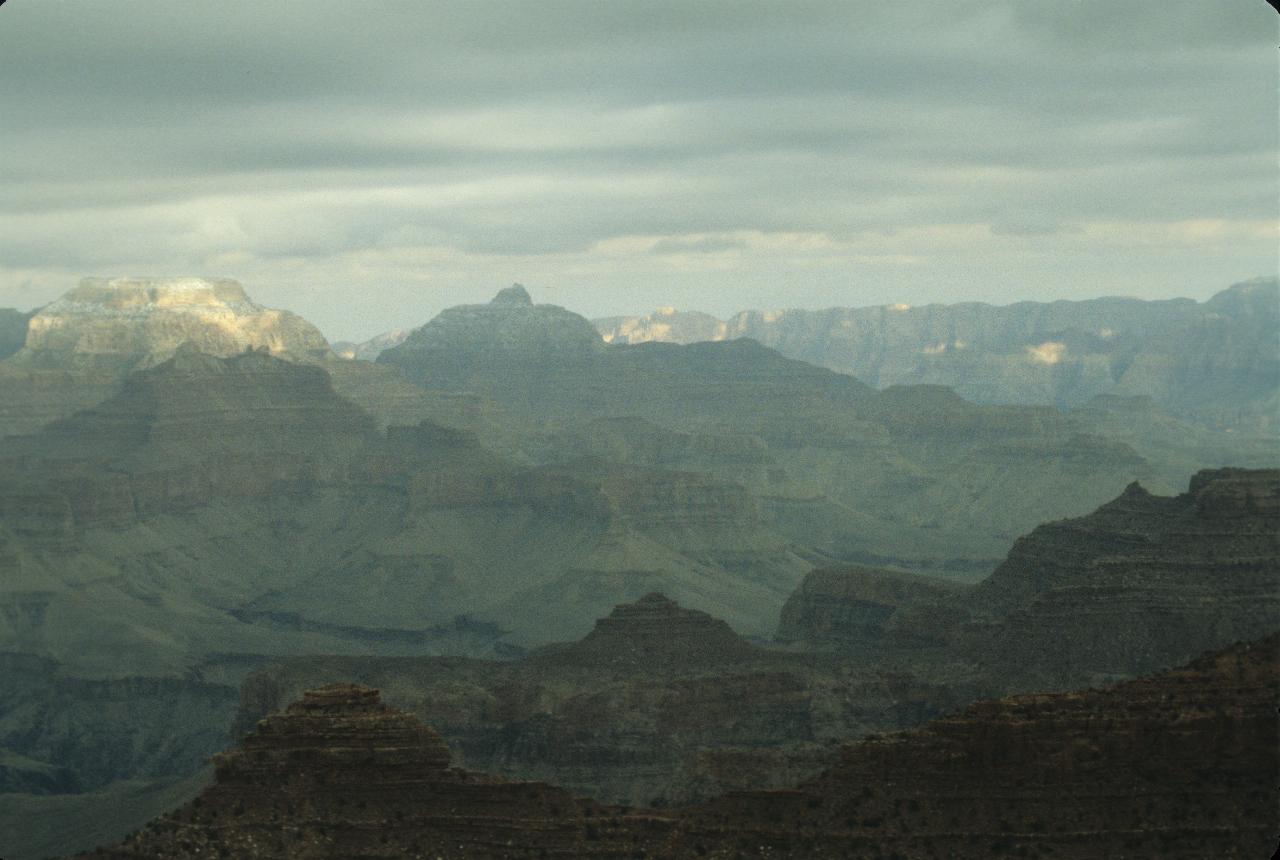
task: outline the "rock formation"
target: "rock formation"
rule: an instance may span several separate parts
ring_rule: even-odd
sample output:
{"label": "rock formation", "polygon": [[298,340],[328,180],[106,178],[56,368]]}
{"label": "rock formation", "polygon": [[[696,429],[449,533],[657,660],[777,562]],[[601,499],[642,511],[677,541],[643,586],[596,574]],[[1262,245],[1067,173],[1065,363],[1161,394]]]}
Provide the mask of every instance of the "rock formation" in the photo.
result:
{"label": "rock formation", "polygon": [[[887,645],[921,644],[897,642],[893,637],[894,627],[888,625],[892,618],[898,623],[900,632],[903,619],[926,612],[937,615],[945,611],[946,603],[965,591],[958,583],[914,574],[863,567],[821,569],[809,574],[783,607],[775,639],[782,643],[803,643],[810,647],[831,647],[868,656],[880,656]],[[946,624],[932,625],[917,623],[913,629],[916,636],[937,645],[945,644]]]}
{"label": "rock formation", "polygon": [[1044,524],[1016,542],[1005,561],[986,579],[967,590],[951,589],[915,575],[869,569],[833,569],[811,573],[785,606],[777,638],[856,653],[909,658],[918,666],[938,660],[965,659],[988,678],[993,690],[1061,689],[1100,683],[1167,668],[1232,641],[1257,638],[1280,628],[1280,470],[1221,469],[1196,473],[1187,493],[1174,497],[1153,496],[1136,483],[1088,516]]}
{"label": "rock formation", "polygon": [[86,857],[115,858],[226,856],[241,858],[294,857],[502,857],[556,854],[572,856],[630,856],[636,840],[629,826],[645,829],[634,815],[617,820],[618,810],[575,799],[563,791],[540,783],[513,783],[449,767],[450,753],[437,734],[413,717],[380,703],[377,689],[338,684],[311,691],[284,712],[265,719],[239,748],[215,757],[215,783],[186,807],[157,821],[117,847],[93,852]]}
{"label": "rock formation", "polygon": [[683,849],[705,847],[708,856],[1037,857],[1078,858],[1117,857],[1266,857],[1276,846],[1280,828],[1273,788],[1280,773],[1280,739],[1274,712],[1280,701],[1280,636],[1235,646],[1176,670],[1102,690],[1051,695],[1039,694],[982,702],[916,730],[863,741],[845,748],[840,764],[794,791],[734,794],[684,814],[679,841]]}
{"label": "rock formation", "polygon": [[766,526],[824,559],[946,571],[975,578],[992,568],[1014,536],[1047,519],[1087,511],[1134,478],[1151,479],[1154,467],[1128,445],[1103,438],[1051,408],[979,407],[938,386],[897,387],[880,393],[851,377],[791,359],[748,339],[683,346],[661,343],[607,346],[588,333],[589,323],[564,309],[527,303],[522,292],[497,303],[448,310],[378,358],[432,391],[478,395],[499,403],[511,420],[527,428],[519,452],[537,462],[573,465],[587,456],[610,462],[659,466],[656,439],[665,432],[680,453],[678,469],[713,473],[755,494]]}
{"label": "rock formation", "polygon": [[820,310],[746,311],[722,322],[704,314],[664,309],[644,317],[616,317],[594,321],[604,340],[611,343],[689,342],[749,337],[774,348],[782,354],[853,375],[877,387],[928,383],[945,384],[976,403],[1052,404],[1064,408],[1082,405],[1100,393],[1151,395],[1162,408],[1212,426],[1265,431],[1273,426],[1280,392],[1280,286],[1270,277],[1232,286],[1201,305],[1186,299],[1155,301],[1116,298],[993,306],[976,303],[914,307],[900,305]]}
{"label": "rock formation", "polygon": [[918,730],[870,739],[846,747],[838,765],[793,789],[734,793],[695,807],[660,811],[604,807],[539,783],[511,783],[447,767],[450,755],[438,736],[413,718],[379,703],[376,690],[346,684],[321,688],[260,725],[236,750],[217,757],[217,782],[195,800],[116,845],[81,855],[87,858],[306,857],[805,857],[824,856],[989,858],[1002,856],[1203,858],[1267,856],[1280,833],[1273,792],[1280,765],[1275,707],[1280,703],[1280,637],[1204,657],[1185,668],[1104,690],[983,702]]}
{"label": "rock formation", "polygon": [[1224,470],[1202,471],[1192,478],[1188,492],[1174,498],[1153,497],[1136,484],[1088,517],[1046,524],[1016,543],[1005,563],[974,589],[969,601],[976,618],[995,618],[963,634],[967,647],[997,675],[1016,680],[1022,688],[1067,687],[1141,674],[1178,664],[1199,653],[1234,640],[1257,638],[1280,627],[1280,470]]}
{"label": "rock formation", "polygon": [[[492,376],[514,375],[516,381],[532,379],[546,372],[542,362],[556,367],[579,365],[606,347],[596,331],[587,320],[556,305],[535,305],[526,290],[518,283],[499,292],[489,304],[451,307],[406,337],[401,344],[379,353],[378,361],[396,366],[410,379],[431,388],[465,387]],[[540,363],[530,364],[529,357],[537,356]]]}
{"label": "rock formation", "polygon": [[552,652],[554,661],[576,665],[605,667],[629,671],[669,671],[674,668],[709,667],[734,663],[762,656],[761,652],[732,631],[728,624],[703,612],[683,608],[660,593],[649,593],[634,603],[616,606],[610,615],[597,621],[594,629],[585,637],[567,648]]}
{"label": "rock formation", "polygon": [[197,278],[155,279],[86,279],[63,297],[37,311],[29,321],[25,345],[10,361],[37,367],[96,367],[114,370],[151,366],[166,360],[185,343],[208,355],[227,356],[262,347],[273,354],[318,359],[330,353],[326,340],[313,325],[287,311],[267,309],[252,302],[238,282]]}
{"label": "rock formation", "polygon": [[684,608],[658,593],[618,606],[580,641],[538,649],[522,659],[506,663],[442,658],[388,660],[314,657],[278,661],[252,674],[243,684],[240,724],[244,729],[314,685],[350,678],[386,689],[389,701],[411,710],[443,733],[465,766],[510,777],[543,779],[610,802],[667,803],[708,797],[728,789],[785,785],[818,770],[830,761],[838,742],[870,732],[913,726],[974,696],[961,682],[951,687],[920,683],[904,672],[858,667],[841,659],[777,653],[749,644],[717,618]]}
{"label": "rock formation", "polygon": [[6,337],[15,334],[16,318],[0,317],[0,436],[30,433],[49,422],[103,402],[118,391],[123,377],[132,370],[153,367],[166,361],[182,348],[224,358],[257,349],[295,361],[317,362],[332,357],[326,340],[313,325],[288,311],[268,309],[253,303],[235,280],[191,278],[145,279],[120,278],[104,279],[87,278],[61,298],[21,318],[21,348],[5,349]]}

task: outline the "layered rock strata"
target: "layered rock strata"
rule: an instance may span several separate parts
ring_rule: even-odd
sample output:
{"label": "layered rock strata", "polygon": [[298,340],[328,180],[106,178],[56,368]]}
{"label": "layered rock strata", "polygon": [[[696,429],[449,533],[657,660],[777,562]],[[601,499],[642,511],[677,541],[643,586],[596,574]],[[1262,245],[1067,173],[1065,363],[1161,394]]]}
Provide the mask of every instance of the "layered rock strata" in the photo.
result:
{"label": "layered rock strata", "polygon": [[450,767],[450,752],[436,733],[411,716],[382,704],[376,689],[340,684],[311,691],[286,711],[265,719],[238,749],[215,756],[215,783],[190,804],[154,823],[120,845],[85,855],[98,858],[213,857],[397,857],[630,856],[646,829],[642,816],[618,817],[620,811],[574,798],[563,791],[540,783],[515,783]]}
{"label": "layered rock strata", "polygon": [[1275,278],[1262,278],[1232,286],[1201,304],[1188,299],[1149,301],[1111,297],[1083,301],[1025,302],[1004,306],[969,303],[913,307],[901,305],[815,310],[744,311],[723,322],[705,314],[665,308],[644,317],[615,317],[593,321],[606,342],[618,344],[657,342],[688,343],[750,337],[790,357],[851,374],[881,389],[894,385],[943,384],[979,403],[1051,404],[1070,409],[1103,394],[1147,395],[1170,411],[1210,426],[1262,430],[1273,427],[1280,385],[1280,289]]}
{"label": "layered rock strata", "polygon": [[679,839],[682,849],[704,847],[707,856],[1036,857],[1079,858],[1116,857],[1264,857],[1275,848],[1280,831],[1273,786],[1280,775],[1280,745],[1275,710],[1280,701],[1280,636],[1234,646],[1171,672],[1101,690],[985,701],[917,730],[864,741],[845,748],[840,764],[794,791],[733,794],[685,814]]}
{"label": "layered rock strata", "polygon": [[785,606],[777,635],[780,641],[913,661],[919,667],[963,658],[1000,690],[1057,689],[1108,682],[1170,667],[1228,642],[1259,637],[1280,629],[1280,470],[1221,469],[1196,473],[1187,492],[1175,497],[1153,496],[1136,483],[1088,516],[1044,524],[1016,542],[1007,559],[989,577],[971,588],[959,589],[916,575],[870,569],[833,569],[811,573]]}
{"label": "layered rock strata", "polygon": [[192,803],[156,821],[118,845],[82,855],[89,858],[291,857],[774,857],[987,858],[999,856],[1077,858],[1112,856],[1182,858],[1267,856],[1280,832],[1273,792],[1280,767],[1275,709],[1280,700],[1280,637],[1211,654],[1181,669],[1100,691],[1018,697],[980,703],[920,729],[848,745],[838,765],[793,789],[732,794],[696,807],[661,811],[604,807],[542,784],[507,782],[447,767],[449,753],[434,731],[379,702],[376,690],[345,684],[321,688],[260,725],[237,750],[217,757],[217,782]]}
{"label": "layered rock strata", "polygon": [[579,642],[542,648],[517,661],[504,663],[446,658],[389,660],[317,657],[279,661],[251,675],[243,684],[240,725],[245,728],[314,685],[346,678],[381,687],[390,699],[438,728],[465,766],[514,778],[543,779],[610,802],[662,804],[708,797],[731,788],[783,786],[828,765],[840,741],[872,732],[912,726],[972,698],[962,683],[949,687],[919,683],[907,673],[860,668],[841,659],[772,652],[748,643],[721,620],[680,606],[658,593],[617,607]]}
{"label": "layered rock strata", "polygon": [[1090,516],[1044,525],[1016,543],[1007,560],[969,595],[969,608],[982,623],[962,631],[960,643],[993,673],[1023,688],[1062,688],[1143,674],[1180,663],[1195,655],[1235,640],[1252,639],[1280,629],[1280,470],[1224,470],[1201,471],[1191,479],[1188,492],[1176,497],[1156,497],[1135,485]]}
{"label": "layered rock strata", "polygon": [[28,322],[24,346],[10,361],[38,367],[94,367],[122,370],[159,364],[185,343],[209,355],[227,356],[263,348],[273,354],[318,359],[330,354],[327,341],[313,325],[288,311],[268,309],[252,302],[239,283],[230,280],[194,278],[145,279],[123,278],[103,279],[87,278],[65,296],[38,310]]}

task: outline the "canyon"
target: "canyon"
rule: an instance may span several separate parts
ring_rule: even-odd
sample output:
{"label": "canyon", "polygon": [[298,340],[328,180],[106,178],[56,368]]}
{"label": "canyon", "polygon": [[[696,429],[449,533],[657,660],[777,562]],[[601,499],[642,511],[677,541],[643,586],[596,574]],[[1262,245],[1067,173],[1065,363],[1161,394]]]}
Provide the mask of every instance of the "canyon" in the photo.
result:
{"label": "canyon", "polygon": [[[875,387],[752,342],[608,344],[585,318],[508,287],[490,303],[449,309],[370,361],[340,359],[309,322],[255,304],[234,281],[93,279],[35,314],[0,314],[0,722],[0,831],[16,821],[28,844],[66,853],[148,819],[199,791],[201,763],[254,721],[322,683],[358,681],[381,688],[388,702],[433,724],[466,767],[511,778],[548,780],[608,804],[654,807],[797,783],[833,763],[840,742],[918,725],[982,696],[1096,685],[1167,668],[1204,650],[1276,629],[1276,447],[1271,436],[1169,413],[1155,395],[1104,394],[1077,408],[974,403],[937,384]],[[81,821],[76,843],[61,841],[57,820]],[[741,719],[741,699],[759,702],[756,719]]]}
{"label": "canyon", "polygon": [[260,721],[238,748],[215,757],[215,783],[190,802],[115,844],[80,856],[97,860],[151,857],[536,857],[540,856],[753,857],[859,856],[889,858],[1028,856],[1258,857],[1273,849],[1279,825],[1272,794],[1278,770],[1275,709],[1280,699],[1280,639],[1274,637],[1208,654],[1181,668],[1105,689],[984,701],[915,730],[871,738],[843,747],[838,764],[786,790],[734,792],[702,804],[669,810],[601,805],[540,782],[511,782],[451,766],[450,750],[438,734],[412,716],[381,703],[377,689],[340,683],[310,691],[285,710]]}

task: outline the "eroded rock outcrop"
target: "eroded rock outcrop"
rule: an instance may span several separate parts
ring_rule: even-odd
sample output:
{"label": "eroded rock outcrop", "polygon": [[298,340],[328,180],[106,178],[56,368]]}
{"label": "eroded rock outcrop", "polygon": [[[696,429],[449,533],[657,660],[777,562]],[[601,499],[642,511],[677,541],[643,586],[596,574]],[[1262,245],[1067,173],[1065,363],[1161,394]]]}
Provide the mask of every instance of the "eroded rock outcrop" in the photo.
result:
{"label": "eroded rock outcrop", "polygon": [[52,423],[37,435],[10,438],[0,453],[0,473],[8,476],[0,497],[0,511],[21,507],[3,500],[14,494],[65,499],[77,524],[129,521],[148,514],[203,505],[218,496],[266,496],[286,484],[311,481],[340,472],[343,462],[375,439],[374,420],[354,404],[336,395],[325,372],[317,367],[284,361],[257,351],[220,359],[184,346],[159,366],[129,375],[118,394],[97,406]]}
{"label": "eroded rock outcrop", "polygon": [[[811,647],[833,647],[845,651],[879,656],[887,645],[914,643],[891,640],[913,637],[936,644],[944,644],[946,624],[921,624],[926,616],[943,612],[947,601],[963,593],[965,589],[959,583],[908,573],[864,567],[844,567],[811,572],[784,605],[775,638],[781,643],[799,643]],[[910,616],[916,616],[917,623],[908,631],[902,623]]]}
{"label": "eroded rock outcrop", "polygon": [[703,847],[709,856],[841,856],[991,858],[1003,856],[1077,858],[1118,857],[1264,857],[1274,849],[1280,832],[1273,787],[1280,774],[1280,745],[1275,710],[1280,701],[1280,636],[1199,658],[1187,667],[1102,690],[984,701],[920,729],[850,744],[836,767],[794,791],[733,794],[684,815],[679,840],[683,849]]}
{"label": "eroded rock outcrop", "polygon": [[[120,389],[123,377],[133,370],[154,367],[172,358],[182,348],[224,358],[255,349],[295,361],[318,362],[333,356],[324,337],[311,323],[288,311],[265,308],[251,301],[240,284],[232,280],[196,278],[85,278],[75,289],[31,314],[0,318],[0,419],[0,436],[30,433],[45,424],[106,401]],[[22,334],[14,349],[6,349],[6,338]]]}
{"label": "eroded rock outcrop", "polygon": [[1133,676],[1172,666],[1231,641],[1255,638],[1280,629],[1280,470],[1225,469],[1200,472],[1191,479],[1188,492],[1173,498],[1153,496],[1136,484],[1090,516],[1043,525],[1017,543],[1004,564],[973,590],[968,603],[976,617],[996,620],[967,630],[961,641],[994,675],[1023,688],[1062,688]]}
{"label": "eroded rock outcrop", "polygon": [[840,741],[872,732],[912,726],[974,697],[961,682],[951,687],[921,683],[906,673],[860,667],[837,657],[779,653],[749,644],[720,619],[682,607],[660,594],[649,594],[617,607],[580,641],[538,649],[523,659],[504,663],[456,659],[390,660],[315,657],[279,661],[253,674],[243,684],[240,725],[245,728],[315,685],[350,678],[387,690],[388,700],[411,711],[440,730],[465,766],[518,778],[546,780],[609,802],[670,803],[711,796],[728,789],[787,785],[828,765]]}
{"label": "eroded rock outcrop", "polygon": [[998,690],[1062,689],[1117,680],[1167,668],[1232,641],[1260,637],[1280,629],[1280,470],[1219,469],[1199,472],[1191,479],[1188,492],[1175,497],[1154,496],[1136,483],[1090,515],[1044,524],[1017,541],[1004,562],[987,578],[972,588],[957,589],[917,575],[870,569],[833,569],[811,573],[785,606],[778,639],[914,661],[917,666],[964,658]]}
{"label": "eroded rock outcrop", "polygon": [[598,620],[592,632],[567,648],[536,659],[547,660],[576,665],[626,669],[632,671],[670,670],[674,668],[707,667],[762,657],[763,653],[734,633],[727,623],[700,611],[683,608],[660,593],[649,593],[634,603],[618,605],[609,616]]}
{"label": "eroded rock outcrop", "polygon": [[194,801],[118,844],[82,856],[91,858],[296,857],[540,857],[544,856],[989,858],[1002,856],[1203,858],[1267,856],[1280,833],[1273,793],[1280,767],[1275,709],[1280,700],[1280,637],[1205,656],[1184,668],[1099,691],[1021,697],[980,703],[922,728],[846,746],[838,765],[793,789],[734,793],[695,807],[659,811],[600,806],[543,784],[508,782],[446,767],[450,757],[439,736],[410,716],[381,704],[376,690],[350,685],[323,687],[260,724],[238,749],[217,757],[217,782]]}
{"label": "eroded rock outcrop", "polygon": [[[418,857],[629,856],[637,845],[654,841],[642,817],[578,799],[546,784],[511,782],[450,767],[450,752],[435,732],[410,715],[382,704],[376,689],[340,683],[307,692],[299,702],[263,721],[238,749],[215,756],[215,783],[187,806],[158,820],[120,845],[83,856],[99,858],[230,856],[241,858],[296,857]],[[655,821],[653,831],[660,832],[664,822]]]}
{"label": "eroded rock outcrop", "polygon": [[518,283],[499,292],[489,304],[455,306],[444,311],[420,328],[413,331],[398,345],[380,352],[376,361],[397,367],[410,379],[429,388],[463,387],[482,377],[512,374],[519,380],[587,362],[606,347],[587,319],[555,305],[533,303],[527,291]]}
{"label": "eroded rock outcrop", "polygon": [[29,321],[24,346],[10,361],[40,367],[99,367],[117,370],[155,365],[167,359],[185,343],[209,355],[227,356],[262,347],[273,354],[318,359],[330,353],[327,341],[313,325],[288,311],[267,309],[252,302],[238,282],[222,279],[186,278],[150,279],[117,278],[109,279],[87,278],[63,297],[40,309]]}

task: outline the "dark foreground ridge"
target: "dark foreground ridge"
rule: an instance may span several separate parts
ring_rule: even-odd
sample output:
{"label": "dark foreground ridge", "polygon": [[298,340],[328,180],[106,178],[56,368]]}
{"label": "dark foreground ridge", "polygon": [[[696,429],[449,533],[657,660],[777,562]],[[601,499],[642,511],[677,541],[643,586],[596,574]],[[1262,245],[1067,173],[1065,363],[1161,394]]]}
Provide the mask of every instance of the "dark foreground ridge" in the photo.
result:
{"label": "dark foreground ridge", "polygon": [[375,689],[353,685],[325,686],[261,723],[238,749],[216,757],[216,781],[203,795],[115,846],[80,855],[87,858],[304,857],[846,857],[874,858],[1101,857],[1184,858],[1268,856],[1280,829],[1273,791],[1280,771],[1275,710],[1280,694],[1280,635],[1205,656],[1185,667],[1099,691],[1024,696],[980,703],[922,728],[849,745],[836,767],[794,789],[735,793],[696,807],[660,811],[604,806],[539,782],[511,782],[450,767],[448,752],[438,735],[411,716],[382,704]]}

